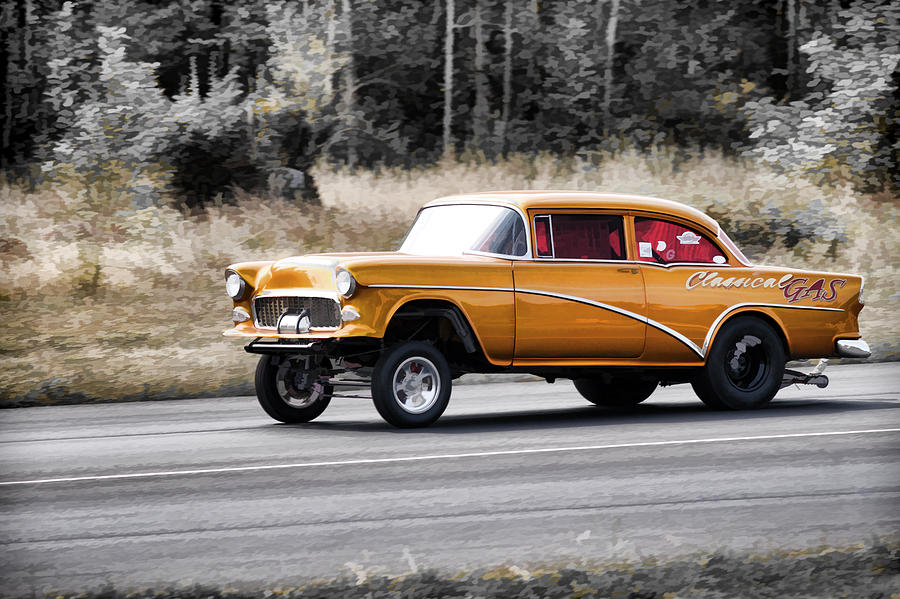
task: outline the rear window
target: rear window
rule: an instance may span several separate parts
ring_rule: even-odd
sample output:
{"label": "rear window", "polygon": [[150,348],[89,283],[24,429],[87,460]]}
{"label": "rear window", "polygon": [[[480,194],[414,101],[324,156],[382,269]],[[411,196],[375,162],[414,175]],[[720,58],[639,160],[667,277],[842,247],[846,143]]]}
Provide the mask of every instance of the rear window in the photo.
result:
{"label": "rear window", "polygon": [[581,214],[553,214],[536,216],[534,220],[535,228],[535,248],[537,257],[563,259],[623,260],[625,256],[623,220],[621,216]]}
{"label": "rear window", "polygon": [[646,218],[635,218],[636,253],[640,261],[664,264],[678,262],[687,262],[725,264],[727,260],[722,251],[706,236],[689,227],[671,222]]}

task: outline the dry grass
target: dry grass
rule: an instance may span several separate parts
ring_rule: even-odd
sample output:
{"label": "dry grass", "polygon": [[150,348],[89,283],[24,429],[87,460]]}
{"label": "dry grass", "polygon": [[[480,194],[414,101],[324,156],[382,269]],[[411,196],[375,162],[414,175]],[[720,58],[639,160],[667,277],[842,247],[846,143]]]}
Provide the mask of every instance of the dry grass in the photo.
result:
{"label": "dry grass", "polygon": [[371,214],[355,221],[337,209],[305,209],[290,204],[249,202],[212,209],[203,215],[185,219],[180,212],[166,208],[102,213],[85,207],[76,192],[60,188],[27,194],[13,187],[4,187],[0,194],[6,215],[2,272],[5,283],[1,302],[5,324],[0,342],[4,363],[0,383],[3,403],[42,403],[90,399],[161,398],[217,392],[249,393],[255,359],[241,350],[238,342],[222,338],[221,331],[230,326],[231,302],[224,293],[222,271],[227,264],[243,260],[279,258],[297,254],[355,248],[386,249],[402,234],[406,220]]}
{"label": "dry grass", "polygon": [[[725,597],[760,598],[846,598],[896,599],[900,572],[900,548],[895,540],[874,539],[870,542],[843,548],[821,547],[803,550],[750,554],[724,550],[690,555],[667,560],[650,557],[641,560],[591,564],[578,562],[558,566],[529,564],[527,570],[514,564],[452,574],[433,570],[417,571],[394,577],[354,570],[355,578],[347,576],[327,580],[262,588],[249,585],[232,585],[131,589],[109,586],[88,590],[75,590],[62,583],[59,591],[44,590],[42,596],[47,599],[262,599],[274,597],[286,599],[410,599],[417,598],[440,599],[555,599],[625,597],[636,599],[673,599],[682,598],[717,599]],[[10,593],[0,592],[0,597],[15,597]]]}
{"label": "dry grass", "polygon": [[[842,188],[824,189],[802,179],[789,179],[762,167],[711,157],[682,160],[674,154],[625,154],[599,161],[517,157],[496,165],[476,160],[420,169],[348,172],[320,168],[316,175],[325,206],[316,208],[242,198],[236,206],[220,206],[188,218],[171,208],[131,209],[129,199],[98,183],[57,182],[29,193],[14,185],[0,186],[4,218],[0,228],[0,273],[4,281],[0,302],[4,326],[0,341],[4,367],[0,376],[1,405],[129,398],[166,398],[209,393],[248,392],[255,359],[241,351],[239,342],[220,337],[228,326],[231,306],[222,286],[222,269],[230,262],[281,257],[323,251],[390,249],[399,240],[420,205],[431,198],[458,192],[498,189],[576,189],[630,192],[671,198],[713,213],[750,242],[760,240],[759,231],[771,233],[769,240],[750,249],[761,262],[862,273],[867,277],[867,306],[860,319],[863,333],[882,360],[900,355],[897,268],[900,241],[896,232],[898,205],[895,199],[876,201]],[[800,240],[791,250],[770,239],[788,234]]]}

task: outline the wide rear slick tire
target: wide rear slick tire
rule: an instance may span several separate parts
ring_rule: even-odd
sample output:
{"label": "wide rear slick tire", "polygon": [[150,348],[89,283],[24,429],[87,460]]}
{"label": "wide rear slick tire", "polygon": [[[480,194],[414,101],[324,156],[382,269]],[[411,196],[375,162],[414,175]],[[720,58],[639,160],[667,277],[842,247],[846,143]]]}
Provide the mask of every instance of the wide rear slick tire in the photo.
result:
{"label": "wide rear slick tire", "polygon": [[261,356],[258,363],[255,376],[255,387],[259,403],[265,412],[274,419],[284,423],[304,423],[309,422],[321,415],[330,403],[333,388],[329,385],[297,389],[298,374],[301,378],[305,371],[299,368],[287,358],[269,355]]}
{"label": "wide rear slick tire", "polygon": [[598,406],[617,409],[625,409],[633,407],[650,397],[659,383],[655,380],[647,380],[636,377],[614,378],[607,381],[599,378],[580,378],[573,381],[576,388],[584,398]]}
{"label": "wide rear slick tire", "polygon": [[760,408],[771,401],[780,388],[786,361],[786,354],[780,335],[770,324],[758,318],[747,316],[734,318],[722,326],[708,354],[706,364],[691,383],[696,393],[707,406],[722,409],[740,410]]}
{"label": "wide rear slick tire", "polygon": [[436,421],[448,406],[451,390],[451,372],[448,362],[441,352],[431,345],[423,342],[406,342],[389,349],[382,354],[374,367],[371,386],[374,405],[384,420],[394,426],[401,428],[425,427]]}

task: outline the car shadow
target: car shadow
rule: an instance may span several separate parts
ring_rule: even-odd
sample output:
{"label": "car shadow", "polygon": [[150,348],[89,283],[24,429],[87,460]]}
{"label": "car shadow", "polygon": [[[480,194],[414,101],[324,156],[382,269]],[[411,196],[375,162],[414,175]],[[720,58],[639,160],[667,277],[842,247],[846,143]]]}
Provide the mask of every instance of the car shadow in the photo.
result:
{"label": "car shadow", "polygon": [[601,426],[606,425],[678,423],[683,424],[707,422],[763,421],[788,417],[805,417],[872,410],[900,409],[900,402],[888,399],[868,399],[831,398],[823,400],[797,399],[776,400],[761,409],[744,411],[714,410],[699,402],[663,403],[648,402],[627,410],[606,409],[593,406],[559,408],[525,409],[515,412],[493,412],[486,410],[482,414],[444,415],[434,424],[426,428],[410,429],[397,429],[380,420],[347,422],[316,421],[304,424],[276,425],[280,428],[294,428],[321,431],[376,432],[405,435],[437,435],[576,428],[591,425]]}

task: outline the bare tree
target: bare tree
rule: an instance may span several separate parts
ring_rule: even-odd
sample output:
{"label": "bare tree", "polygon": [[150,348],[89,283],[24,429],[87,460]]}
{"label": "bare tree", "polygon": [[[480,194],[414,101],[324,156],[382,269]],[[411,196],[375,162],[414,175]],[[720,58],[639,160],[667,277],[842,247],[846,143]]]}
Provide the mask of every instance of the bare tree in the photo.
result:
{"label": "bare tree", "polygon": [[787,0],[786,4],[788,27],[787,52],[787,92],[788,96],[792,95],[796,86],[797,80],[798,53],[797,30],[797,0]]}
{"label": "bare tree", "polygon": [[485,72],[485,42],[484,35],[483,0],[475,0],[475,5],[472,26],[475,40],[474,59],[474,82],[475,100],[473,108],[473,147],[482,149],[489,133],[489,124],[490,109],[488,105],[488,78]]}
{"label": "bare tree", "polygon": [[[326,36],[325,40],[326,50],[331,56],[335,56],[336,20],[336,5],[335,0],[328,0],[326,6],[325,12],[326,28]],[[332,91],[332,82],[329,77],[325,82],[326,94],[330,96]],[[308,11],[308,4],[304,6]]]}
{"label": "bare tree", "polygon": [[452,157],[453,150],[451,133],[452,121],[453,72],[454,39],[455,11],[455,0],[446,0],[445,33],[444,53],[445,57],[444,74],[444,103],[443,126],[443,157],[448,158]]}
{"label": "bare tree", "polygon": [[342,0],[342,17],[345,21],[346,37],[346,44],[349,49],[343,69],[343,84],[342,99],[343,125],[347,130],[347,164],[351,169],[355,167],[357,160],[357,138],[355,128],[355,95],[357,87],[355,72],[355,65],[352,51],[354,44],[352,29],[352,13],[351,0]]}
{"label": "bare tree", "polygon": [[504,40],[503,83],[502,113],[498,131],[503,155],[505,156],[508,150],[508,132],[510,116],[512,88],[512,77],[513,19],[513,0],[506,0],[505,5],[503,30]]}
{"label": "bare tree", "polygon": [[620,0],[611,0],[611,5],[609,18],[607,22],[606,37],[606,61],[604,75],[604,95],[603,99],[604,137],[608,137],[610,129],[613,76],[614,51],[616,39],[616,32],[619,16]]}
{"label": "bare tree", "polygon": [[36,20],[33,0],[19,0],[15,3],[7,2],[0,10],[0,24],[25,24],[13,30],[0,46],[4,51],[0,59],[3,63],[0,83],[3,87],[2,121],[3,125],[0,137],[2,152],[0,156],[1,166],[6,167],[7,151],[14,140],[12,131],[16,120],[35,119],[40,91],[34,84],[38,81],[33,58],[34,44],[33,40],[34,32],[32,27]]}

